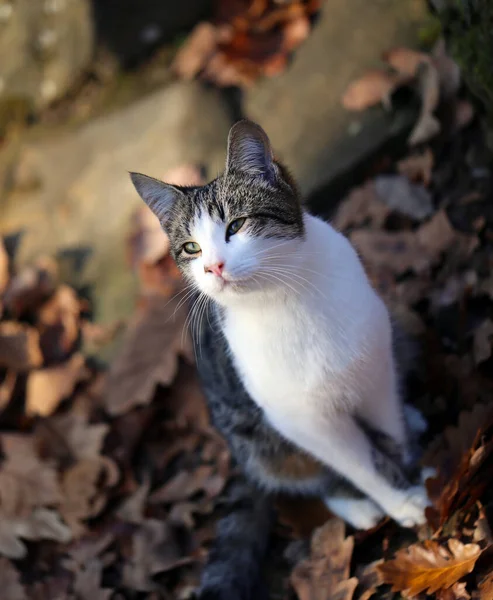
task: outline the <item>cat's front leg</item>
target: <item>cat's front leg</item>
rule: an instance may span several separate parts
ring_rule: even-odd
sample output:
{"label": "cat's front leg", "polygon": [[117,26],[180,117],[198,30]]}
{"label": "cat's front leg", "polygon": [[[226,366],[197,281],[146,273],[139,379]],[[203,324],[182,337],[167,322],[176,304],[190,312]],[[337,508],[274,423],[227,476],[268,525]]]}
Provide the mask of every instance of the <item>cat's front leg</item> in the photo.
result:
{"label": "cat's front leg", "polygon": [[323,415],[305,409],[302,414],[297,413],[296,418],[285,418],[278,420],[274,424],[286,437],[343,476],[377,504],[392,518],[405,527],[410,527],[425,522],[424,510],[429,503],[424,484],[409,486],[404,476],[398,474],[398,465],[391,477],[388,472],[389,462],[385,466],[387,471],[384,475],[382,466],[379,462],[383,458],[350,414],[341,412],[333,412]]}

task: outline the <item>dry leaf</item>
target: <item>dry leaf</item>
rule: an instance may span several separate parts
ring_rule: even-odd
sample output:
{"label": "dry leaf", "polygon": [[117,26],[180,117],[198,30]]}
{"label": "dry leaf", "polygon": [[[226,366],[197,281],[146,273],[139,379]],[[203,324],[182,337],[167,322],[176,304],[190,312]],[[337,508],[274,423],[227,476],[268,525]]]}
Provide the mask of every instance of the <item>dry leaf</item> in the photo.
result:
{"label": "dry leaf", "polygon": [[99,558],[93,558],[84,565],[84,569],[77,569],[75,572],[75,580],[73,586],[74,591],[78,600],[108,600],[113,594],[113,590],[109,589],[105,589],[101,588],[103,565]]}
{"label": "dry leaf", "polygon": [[195,26],[195,27],[177,53],[175,57],[171,68],[178,76],[186,80],[190,80],[194,78],[201,72],[216,50],[218,41],[217,27],[207,22],[202,22]]}
{"label": "dry leaf", "polygon": [[183,555],[173,530],[166,522],[154,519],[146,519],[132,537],[132,555],[124,567],[124,580],[126,585],[133,589],[140,591],[151,591],[154,587],[151,577],[156,574],[165,571],[193,562],[194,559]]}
{"label": "dry leaf", "polygon": [[150,481],[148,476],[144,481],[132,494],[128,496],[120,506],[117,512],[118,517],[124,521],[135,524],[141,524],[144,520],[144,511],[148,498],[150,487]]}
{"label": "dry leaf", "polygon": [[421,99],[421,109],[419,118],[409,136],[408,141],[409,145],[413,146],[427,141],[436,135],[440,131],[441,127],[439,121],[432,115],[439,103],[440,93],[439,77],[438,72],[434,65],[430,62],[424,62],[419,65],[417,76],[418,80],[418,88]]}
{"label": "dry leaf", "polygon": [[10,278],[9,269],[9,257],[3,241],[0,237],[0,294],[2,294],[6,288]]}
{"label": "dry leaf", "polygon": [[283,30],[283,39],[282,46],[285,51],[289,53],[294,50],[310,36],[311,26],[309,19],[303,15],[286,24]]}
{"label": "dry leaf", "polygon": [[367,108],[381,103],[386,107],[390,107],[390,96],[405,80],[401,75],[390,72],[377,69],[373,69],[368,71],[360,78],[352,82],[347,88],[342,97],[342,104],[347,110],[356,111],[361,111]]}
{"label": "dry leaf", "polygon": [[152,493],[149,498],[149,503],[173,503],[183,501],[188,499],[195,494],[205,489],[206,482],[213,476],[213,467],[208,465],[202,465],[193,471],[189,472],[185,471],[181,471],[163,486]]}
{"label": "dry leaf", "polygon": [[322,527],[316,530],[312,537],[310,558],[303,561],[296,566],[291,574],[290,581],[298,596],[299,600],[351,600],[358,582],[355,577],[349,578],[351,556],[353,550],[354,542],[352,537],[345,538],[345,525],[340,519],[331,519]]}
{"label": "dry leaf", "polygon": [[58,268],[56,262],[50,258],[46,257],[41,257],[31,266],[26,267],[19,272],[10,282],[5,292],[4,301],[6,307],[16,317],[23,316],[24,314],[33,312],[55,292],[58,273]]}
{"label": "dry leaf", "polygon": [[69,360],[62,364],[32,372],[28,377],[26,395],[26,415],[31,416],[38,415],[43,416],[47,416],[51,414],[56,410],[60,403],[72,393],[76,385],[87,376],[84,357],[80,354],[76,353]]}
{"label": "dry leaf", "polygon": [[493,333],[493,322],[491,319],[487,319],[474,331],[473,353],[476,364],[482,363],[489,359],[492,353]]}
{"label": "dry leaf", "polygon": [[63,499],[59,509],[61,514],[73,532],[74,537],[78,537],[85,532],[83,521],[99,514],[106,504],[107,490],[117,483],[119,476],[118,468],[112,460],[103,456],[82,459],[64,472],[61,485],[63,494]]}
{"label": "dry leaf", "polygon": [[447,589],[443,589],[438,592],[436,596],[437,600],[470,600],[471,596],[466,589],[466,583],[462,582],[461,583],[457,582],[451,587]]}
{"label": "dry leaf", "polygon": [[355,575],[358,581],[358,592],[359,590],[358,600],[369,600],[375,593],[377,589],[383,582],[378,567],[384,561],[380,559],[362,567],[357,567]]}
{"label": "dry leaf", "polygon": [[422,153],[411,155],[397,163],[398,172],[407,177],[410,181],[417,182],[421,182],[426,186],[430,185],[434,161],[434,156],[430,148],[426,148]]}
{"label": "dry leaf", "polygon": [[453,246],[467,257],[476,248],[479,242],[477,236],[464,234],[455,231],[452,226],[444,210],[440,210],[426,223],[421,226],[417,231],[417,238],[422,247],[435,259],[441,254]]}
{"label": "dry leaf", "polygon": [[422,543],[414,544],[396,553],[393,560],[387,561],[378,567],[384,582],[392,585],[392,590],[402,592],[407,597],[412,597],[422,592],[431,594],[440,590],[450,588],[459,580],[473,570],[474,566],[482,551],[478,544],[462,544],[458,539],[448,539],[448,548],[433,540],[427,540]]}
{"label": "dry leaf", "polygon": [[493,600],[493,571],[488,575],[479,584],[479,600]]}
{"label": "dry leaf", "polygon": [[24,588],[20,582],[20,576],[18,572],[11,562],[5,558],[0,558],[0,586],[3,600],[27,600],[27,596]]}
{"label": "dry leaf", "polygon": [[22,372],[38,367],[43,363],[43,357],[40,348],[39,333],[33,328],[24,324],[8,321],[0,323],[0,367],[6,368]]}
{"label": "dry leaf", "polygon": [[74,349],[75,345],[79,338],[81,303],[73,289],[66,285],[61,285],[52,297],[39,308],[37,314],[37,324],[41,337],[41,348],[46,361],[57,361],[64,360]]}
{"label": "dry leaf", "polygon": [[420,222],[433,214],[433,206],[431,194],[421,185],[411,183],[408,179],[400,175],[382,175],[374,178],[374,184],[377,195],[390,209],[395,210]]}
{"label": "dry leaf", "polygon": [[178,368],[178,356],[183,355],[192,360],[192,354],[189,339],[184,329],[187,312],[185,305],[179,306],[180,298],[175,297],[169,300],[159,296],[147,298],[135,316],[126,333],[126,337],[119,355],[114,361],[107,377],[104,402],[109,413],[113,415],[120,415],[136,405],[148,404],[151,400],[157,384],[170,385],[176,376]]}
{"label": "dry leaf", "polygon": [[386,62],[394,69],[403,75],[411,79],[417,75],[419,65],[424,62],[428,63],[432,60],[427,54],[409,48],[401,47],[397,47],[383,53],[382,59]]}
{"label": "dry leaf", "polygon": [[340,205],[334,218],[332,224],[338,231],[346,231],[349,227],[363,225],[367,220],[372,228],[381,228],[390,212],[389,207],[384,204],[377,196],[373,182],[370,181],[362,186],[353,189],[344,201]]}

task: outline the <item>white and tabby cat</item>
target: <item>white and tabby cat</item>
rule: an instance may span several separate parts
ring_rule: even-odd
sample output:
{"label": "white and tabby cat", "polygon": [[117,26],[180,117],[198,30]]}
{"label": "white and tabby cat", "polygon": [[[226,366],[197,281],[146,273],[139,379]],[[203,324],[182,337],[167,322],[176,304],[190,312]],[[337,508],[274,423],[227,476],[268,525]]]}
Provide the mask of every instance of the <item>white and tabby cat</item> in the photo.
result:
{"label": "white and tabby cat", "polygon": [[[214,421],[229,440],[233,453],[252,481],[268,491],[288,491],[320,494],[331,510],[356,527],[371,528],[385,513],[407,528],[423,522],[428,499],[421,481],[410,484],[405,474],[410,462],[409,441],[399,389],[391,322],[386,307],[371,286],[358,256],[348,240],[325,222],[309,214],[302,206],[297,188],[284,167],[274,159],[269,141],[261,127],[243,120],[230,129],[225,173],[204,187],[176,187],[137,173],[131,175],[137,190],[160,221],[170,240],[173,256],[188,282],[198,292],[194,309],[200,319],[197,358]],[[355,493],[339,493],[341,477]]]}

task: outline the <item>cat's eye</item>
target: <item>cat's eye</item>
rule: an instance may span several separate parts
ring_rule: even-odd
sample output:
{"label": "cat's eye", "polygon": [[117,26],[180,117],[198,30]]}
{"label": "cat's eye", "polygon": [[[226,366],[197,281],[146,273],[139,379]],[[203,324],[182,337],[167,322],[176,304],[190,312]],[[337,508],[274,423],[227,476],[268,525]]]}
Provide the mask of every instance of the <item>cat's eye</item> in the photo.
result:
{"label": "cat's eye", "polygon": [[242,227],[244,224],[246,220],[246,218],[239,218],[234,220],[228,225],[227,230],[227,236],[230,237],[237,233]]}
{"label": "cat's eye", "polygon": [[183,245],[183,249],[186,253],[191,255],[199,253],[201,249],[199,244],[195,242],[188,242]]}

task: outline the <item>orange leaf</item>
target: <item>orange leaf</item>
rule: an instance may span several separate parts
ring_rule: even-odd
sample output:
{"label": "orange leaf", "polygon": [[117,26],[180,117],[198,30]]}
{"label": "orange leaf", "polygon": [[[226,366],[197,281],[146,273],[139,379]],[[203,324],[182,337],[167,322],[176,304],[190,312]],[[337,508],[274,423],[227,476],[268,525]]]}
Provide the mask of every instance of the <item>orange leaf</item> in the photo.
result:
{"label": "orange leaf", "polygon": [[394,559],[386,562],[378,566],[384,582],[392,585],[392,590],[403,592],[406,596],[411,597],[425,591],[429,594],[452,587],[459,580],[473,570],[474,566],[482,551],[478,544],[469,544],[465,545],[456,539],[448,539],[448,548],[433,540],[428,540],[422,543],[417,543],[397,552]]}

